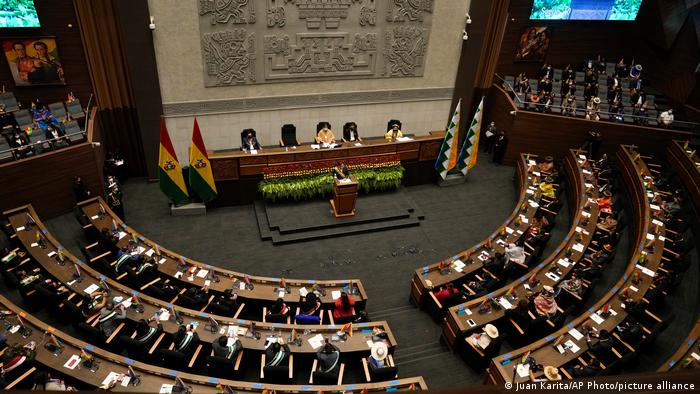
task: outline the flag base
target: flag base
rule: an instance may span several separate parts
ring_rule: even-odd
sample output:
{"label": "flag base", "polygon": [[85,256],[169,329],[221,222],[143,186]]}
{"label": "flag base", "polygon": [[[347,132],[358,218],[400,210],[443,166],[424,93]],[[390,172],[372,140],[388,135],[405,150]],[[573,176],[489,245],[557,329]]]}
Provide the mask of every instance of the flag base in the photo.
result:
{"label": "flag base", "polygon": [[455,173],[448,173],[444,181],[440,176],[438,179],[438,185],[442,187],[452,186],[462,184],[466,182],[466,177],[459,171]]}
{"label": "flag base", "polygon": [[189,204],[177,205],[171,204],[171,216],[187,216],[206,215],[206,205],[202,203],[187,203]]}

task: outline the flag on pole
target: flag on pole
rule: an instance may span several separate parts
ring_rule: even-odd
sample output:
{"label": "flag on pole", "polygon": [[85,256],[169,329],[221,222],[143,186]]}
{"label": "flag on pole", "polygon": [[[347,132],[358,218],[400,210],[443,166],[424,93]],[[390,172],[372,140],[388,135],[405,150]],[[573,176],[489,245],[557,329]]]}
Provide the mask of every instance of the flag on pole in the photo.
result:
{"label": "flag on pole", "polygon": [[192,139],[189,155],[189,182],[192,189],[205,203],[214,199],[217,195],[217,190],[214,182],[212,170],[198,124],[195,116],[194,121]]}
{"label": "flag on pole", "polygon": [[181,169],[164,121],[165,120],[161,118],[160,133],[159,171],[159,179],[160,187],[164,194],[173,202],[177,204],[187,202],[189,196],[185,184]]}
{"label": "flag on pole", "polygon": [[484,100],[483,96],[477,109],[466,136],[461,149],[457,165],[461,172],[466,175],[469,170],[476,166],[477,161],[479,140],[480,136],[483,105]]}
{"label": "flag on pole", "polygon": [[445,179],[448,171],[449,171],[457,164],[458,148],[457,142],[458,140],[460,117],[461,100],[460,98],[447,130],[435,164],[435,168],[443,179]]}

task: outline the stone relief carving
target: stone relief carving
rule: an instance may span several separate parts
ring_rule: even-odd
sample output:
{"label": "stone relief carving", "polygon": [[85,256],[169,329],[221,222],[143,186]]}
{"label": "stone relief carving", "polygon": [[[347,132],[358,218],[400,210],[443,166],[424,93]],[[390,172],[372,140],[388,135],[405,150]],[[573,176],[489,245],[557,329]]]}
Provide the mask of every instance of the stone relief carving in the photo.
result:
{"label": "stone relief carving", "polygon": [[255,0],[199,0],[199,12],[200,16],[209,15],[211,25],[224,24],[232,23],[233,24],[253,24],[256,22],[255,5]]}
{"label": "stone relief carving", "polygon": [[394,4],[387,9],[387,22],[403,22],[408,21],[415,22],[413,21],[423,22],[425,13],[429,13],[432,14],[433,6],[433,0],[393,0]]}
{"label": "stone relief carving", "polygon": [[383,75],[391,77],[401,77],[416,76],[418,69],[422,67],[427,46],[427,31],[418,27],[408,26],[399,26],[385,33],[384,53],[385,61],[385,69]]}
{"label": "stone relief carving", "polygon": [[231,29],[203,35],[202,40],[202,48],[208,82],[208,86],[227,86],[246,83],[252,83],[256,82],[255,65],[255,33],[250,33],[245,29]]}
{"label": "stone relief carving", "polygon": [[[206,87],[316,79],[375,78],[418,77],[423,76],[432,18],[433,0],[199,0],[200,30]],[[266,20],[260,23],[255,20],[256,8],[265,7]],[[231,25],[246,25],[236,29]],[[376,15],[387,15],[383,19]]]}

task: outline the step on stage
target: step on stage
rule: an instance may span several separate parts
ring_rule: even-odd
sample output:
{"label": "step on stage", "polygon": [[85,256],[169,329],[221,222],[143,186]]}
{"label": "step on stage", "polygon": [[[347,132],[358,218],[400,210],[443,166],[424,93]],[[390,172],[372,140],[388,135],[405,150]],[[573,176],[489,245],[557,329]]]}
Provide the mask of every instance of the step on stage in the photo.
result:
{"label": "step on stage", "polygon": [[401,187],[398,191],[369,194],[360,193],[356,205],[356,213],[354,217],[346,218],[334,218],[328,199],[296,202],[281,202],[273,203],[261,201],[255,201],[255,211],[262,240],[271,240],[273,244],[281,244],[370,232],[401,228],[420,225],[425,216],[416,208],[414,203],[408,198]]}

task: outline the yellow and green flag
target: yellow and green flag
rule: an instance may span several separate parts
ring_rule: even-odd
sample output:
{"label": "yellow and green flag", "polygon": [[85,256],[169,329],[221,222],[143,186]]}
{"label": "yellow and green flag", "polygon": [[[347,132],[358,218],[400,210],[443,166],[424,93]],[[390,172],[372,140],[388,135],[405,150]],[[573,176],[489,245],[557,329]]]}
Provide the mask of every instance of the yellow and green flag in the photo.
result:
{"label": "yellow and green flag", "polygon": [[209,159],[208,158],[196,117],[195,116],[194,122],[192,138],[189,155],[190,168],[189,169],[189,183],[192,190],[206,203],[216,198],[217,194],[217,190],[214,181]]}
{"label": "yellow and green flag", "polygon": [[160,187],[164,194],[175,204],[181,204],[187,202],[189,197],[180,166],[167,130],[164,119],[161,118],[160,135],[159,170],[159,179]]}

